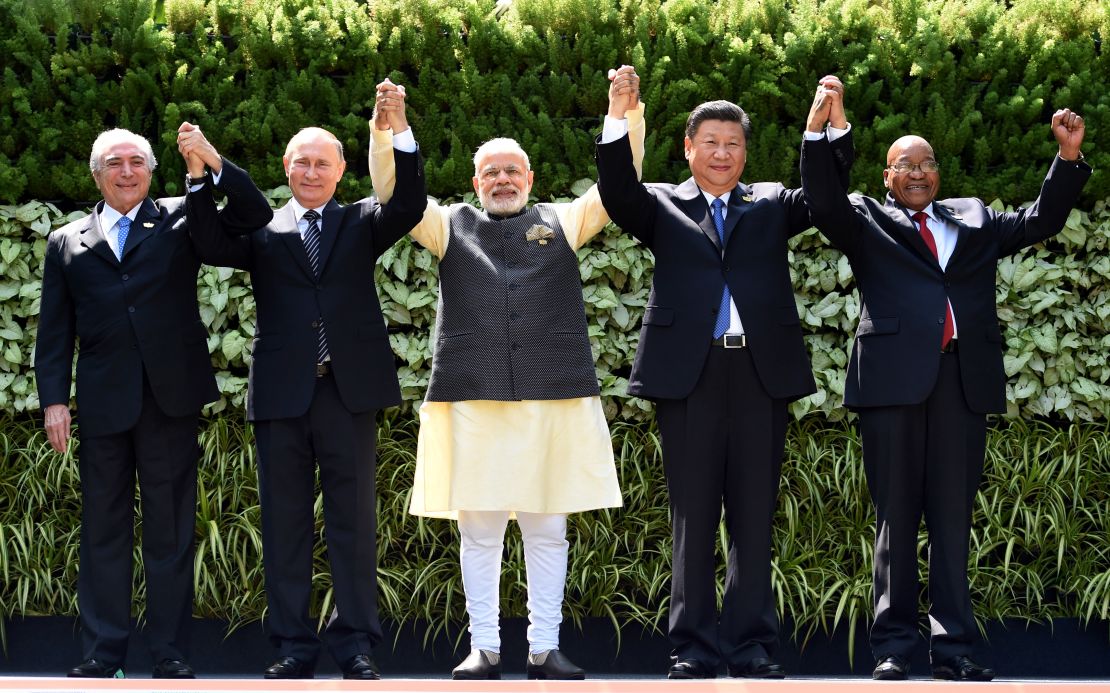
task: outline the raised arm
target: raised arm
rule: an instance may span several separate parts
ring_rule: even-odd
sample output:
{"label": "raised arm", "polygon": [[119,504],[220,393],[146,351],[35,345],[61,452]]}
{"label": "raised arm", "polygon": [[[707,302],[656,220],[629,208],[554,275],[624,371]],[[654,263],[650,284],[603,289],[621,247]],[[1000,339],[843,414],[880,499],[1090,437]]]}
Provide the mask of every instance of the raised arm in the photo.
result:
{"label": "raised arm", "polygon": [[[188,175],[185,210],[188,233],[198,256],[207,264],[249,269],[251,260],[250,240],[247,234],[264,226],[271,221],[273,214],[268,202],[246,172],[221,156],[197,126],[185,122],[178,129],[178,148],[187,165]],[[217,210],[213,189],[218,189],[226,195],[227,201],[222,210]]]}
{"label": "raised arm", "polygon": [[[596,144],[596,156],[599,178],[596,188],[605,210],[614,223],[649,246],[653,243],[654,230],[653,226],[656,200],[640,180],[643,154],[643,105],[639,99],[639,78],[631,66],[624,66],[610,72],[609,111],[606,120],[606,127]],[[641,129],[637,140],[634,131],[636,125]]]}
{"label": "raised arm", "polygon": [[847,196],[850,170],[854,157],[851,134],[843,131],[848,129],[843,102],[843,86],[836,77],[827,76],[819,82],[807,120],[806,134],[803,140],[800,164],[803,196],[811,222],[836,246],[843,251],[849,251],[857,237],[856,230],[859,220]]}
{"label": "raised arm", "polygon": [[[644,105],[639,99],[639,79],[632,66],[624,66],[619,70],[610,70],[610,82],[608,119],[625,120],[632,156],[632,161],[638,180],[642,175],[642,167],[646,126],[644,119]],[[602,202],[596,183],[573,202],[560,206],[557,211],[561,225],[572,248],[576,250],[595,236],[611,220]]]}

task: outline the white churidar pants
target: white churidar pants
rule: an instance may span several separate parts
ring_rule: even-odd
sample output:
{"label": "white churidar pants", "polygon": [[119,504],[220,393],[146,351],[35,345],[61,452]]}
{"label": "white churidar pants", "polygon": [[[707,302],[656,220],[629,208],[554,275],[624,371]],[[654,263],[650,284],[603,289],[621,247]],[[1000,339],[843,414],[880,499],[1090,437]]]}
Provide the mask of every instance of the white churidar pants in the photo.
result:
{"label": "white churidar pants", "polygon": [[[515,512],[522,533],[526,564],[529,622],[527,637],[531,653],[539,653],[558,648],[569,547],[566,537],[567,514]],[[457,516],[461,538],[460,559],[463,584],[469,618],[472,648],[500,653],[499,620],[499,585],[504,538],[510,511],[460,511]]]}

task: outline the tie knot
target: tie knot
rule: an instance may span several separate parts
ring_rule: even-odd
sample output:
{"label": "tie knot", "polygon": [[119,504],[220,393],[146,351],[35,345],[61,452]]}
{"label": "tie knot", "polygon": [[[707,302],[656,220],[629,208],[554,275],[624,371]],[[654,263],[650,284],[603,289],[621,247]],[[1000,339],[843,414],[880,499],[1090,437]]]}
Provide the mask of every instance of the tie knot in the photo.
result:
{"label": "tie knot", "polygon": [[124,231],[128,230],[132,222],[132,220],[127,216],[123,216],[118,220],[117,224],[120,230]]}
{"label": "tie knot", "polygon": [[721,198],[715,198],[712,203],[712,207],[715,212],[720,212],[725,204]]}
{"label": "tie knot", "polygon": [[928,215],[923,211],[919,211],[914,213],[911,218],[916,222],[920,223],[927,218]]}
{"label": "tie knot", "polygon": [[302,218],[310,223],[317,221],[320,217],[320,215],[317,211],[313,209],[308,209],[304,214]]}

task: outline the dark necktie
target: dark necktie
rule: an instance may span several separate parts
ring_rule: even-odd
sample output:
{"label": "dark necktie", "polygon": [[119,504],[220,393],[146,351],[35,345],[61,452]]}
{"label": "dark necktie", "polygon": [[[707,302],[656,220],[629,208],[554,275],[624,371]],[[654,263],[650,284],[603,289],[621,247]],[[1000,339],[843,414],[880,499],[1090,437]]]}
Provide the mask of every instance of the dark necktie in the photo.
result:
{"label": "dark necktie", "polygon": [[[319,279],[320,275],[319,256],[321,231],[319,225],[320,215],[317,211],[309,209],[302,217],[308,222],[308,227],[303,236],[303,242],[312,269],[316,278]],[[319,317],[315,322],[318,334],[318,340],[317,363],[325,363],[329,358],[329,354],[323,318]]]}
{"label": "dark necktie", "polygon": [[[726,281],[721,298],[713,333],[714,339],[719,339],[724,335],[730,324],[730,292]],[[725,239],[723,210],[724,202],[718,198],[712,201],[712,215],[717,234],[721,242],[722,250],[724,247]]]}
{"label": "dark necktie", "polygon": [[[918,230],[924,241],[932,253],[935,259],[939,260],[939,255],[934,236],[926,224],[927,216],[924,212],[918,212],[912,215],[912,219],[918,223]],[[954,335],[954,319],[950,303],[946,298],[946,313],[942,337],[942,342],[941,346],[942,350],[946,348]]]}

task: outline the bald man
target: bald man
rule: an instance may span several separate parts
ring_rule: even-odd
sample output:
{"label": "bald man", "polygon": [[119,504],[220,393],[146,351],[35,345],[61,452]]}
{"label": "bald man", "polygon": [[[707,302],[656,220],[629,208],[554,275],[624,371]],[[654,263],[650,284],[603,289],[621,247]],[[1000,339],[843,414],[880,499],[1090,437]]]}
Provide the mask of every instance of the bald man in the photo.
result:
{"label": "bald man", "polygon": [[[824,136],[805,141],[801,171],[806,200],[817,226],[850,260],[863,302],[845,387],[845,405],[859,413],[865,470],[877,518],[874,575],[875,620],[869,637],[876,662],[873,679],[900,680],[908,677],[910,656],[918,640],[918,528],[923,515],[929,532],[930,657],[934,679],[990,681],[995,672],[970,660],[976,629],[966,572],[973,500],[982,475],[987,415],[1006,411],[1002,334],[997,317],[995,283],[997,260],[1059,233],[1091,172],[1080,151],[1085,129],[1080,116],[1064,108],[1053,115],[1050,128],[1060,148],[1035,203],[1013,213],[998,213],[974,197],[937,200],[941,170],[931,145],[918,135],[899,138],[889,149],[883,179],[889,193],[883,202],[842,190],[828,143]],[[841,91],[826,90],[807,130],[817,133],[844,108]]]}
{"label": "bald man", "polygon": [[333,199],[346,166],[341,142],[329,131],[316,127],[303,129],[290,140],[282,160],[294,198],[274,215],[272,223],[245,236],[208,234],[207,244],[237,248],[240,265],[249,268],[258,312],[246,404],[256,435],[268,611],[265,620],[278,657],[263,675],[269,679],[313,678],[321,644],[309,606],[313,568],[315,467],[320,469],[327,546],[336,608],[324,633],[324,641],[346,679],[379,679],[371,651],[383,638],[377,610],[375,488],[375,412],[401,402],[394,360],[374,284],[374,265],[378,257],[420,221],[426,202],[423,171],[399,93],[379,94],[373,127],[393,128],[397,177],[393,198],[385,205],[370,197],[345,206]]}

